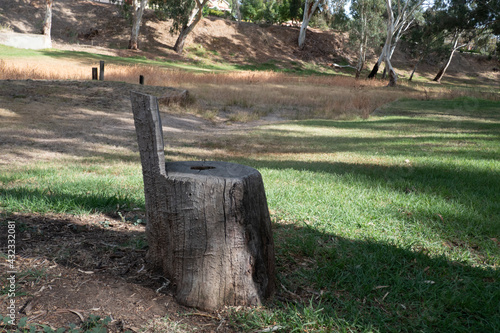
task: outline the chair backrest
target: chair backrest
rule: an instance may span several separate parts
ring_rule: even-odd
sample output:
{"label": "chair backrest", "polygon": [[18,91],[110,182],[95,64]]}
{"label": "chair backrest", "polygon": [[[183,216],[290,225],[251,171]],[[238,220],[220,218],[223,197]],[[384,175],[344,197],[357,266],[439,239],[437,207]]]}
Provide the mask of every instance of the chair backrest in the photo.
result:
{"label": "chair backrest", "polygon": [[161,120],[157,98],[154,96],[133,91],[131,91],[131,97],[132,107],[142,166],[145,184],[146,186],[146,178],[154,178],[160,176],[166,177],[164,149],[164,145]]}

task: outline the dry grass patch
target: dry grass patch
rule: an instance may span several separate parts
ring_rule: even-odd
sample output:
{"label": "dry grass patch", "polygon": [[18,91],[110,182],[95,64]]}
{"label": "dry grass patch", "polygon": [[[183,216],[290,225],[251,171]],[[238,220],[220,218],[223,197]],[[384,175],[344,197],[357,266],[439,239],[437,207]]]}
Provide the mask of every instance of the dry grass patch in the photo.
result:
{"label": "dry grass patch", "polygon": [[[318,118],[341,119],[367,118],[373,111],[390,102],[403,98],[421,99],[454,98],[464,96],[480,97],[495,100],[500,98],[498,92],[492,90],[488,92],[471,89],[452,89],[437,85],[411,85],[401,80],[399,88],[389,89],[385,87],[385,82],[377,80],[356,80],[352,77],[340,76],[300,76],[269,71],[254,72],[250,71],[218,72],[195,73],[182,70],[161,68],[156,66],[106,64],[105,81],[117,81],[137,84],[140,75],[144,76],[147,85],[188,89],[195,102],[186,109],[170,108],[175,113],[194,113],[212,121],[223,120],[234,122],[249,122],[274,113],[278,119],[297,119]],[[90,80],[90,67],[98,67],[97,63],[86,63],[67,60],[39,63],[25,59],[20,62],[16,60],[0,60],[0,79],[22,80],[26,79],[41,80]],[[73,98],[70,94],[59,98]]]}
{"label": "dry grass patch", "polygon": [[[386,103],[408,95],[408,91],[386,90],[381,81],[356,80],[352,78],[340,76],[299,76],[268,71],[258,72],[245,71],[218,73],[196,73],[179,70],[166,69],[150,66],[129,66],[108,64],[105,69],[105,81],[119,81],[137,84],[139,75],[144,75],[147,85],[177,87],[189,90],[197,101],[193,111],[201,115],[205,114],[213,118],[215,112],[222,111],[232,114],[230,121],[253,121],[263,114],[267,115],[272,111],[279,111],[283,117],[301,119],[312,117],[336,118],[341,117],[366,117],[376,108]],[[40,64],[23,62],[19,64],[15,61],[3,60],[0,63],[0,79],[22,80],[26,79],[41,80],[88,80],[90,75],[90,67],[97,66],[90,64],[54,63]],[[417,98],[422,94],[416,91],[413,95]],[[247,112],[251,109],[257,112]]]}

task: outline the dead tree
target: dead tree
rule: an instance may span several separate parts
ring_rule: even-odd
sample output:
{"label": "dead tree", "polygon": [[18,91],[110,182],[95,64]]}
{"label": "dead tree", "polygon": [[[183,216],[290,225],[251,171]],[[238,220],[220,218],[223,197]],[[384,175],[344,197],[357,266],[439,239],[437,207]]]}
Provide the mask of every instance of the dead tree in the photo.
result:
{"label": "dead tree", "polygon": [[274,245],[268,208],[262,178],[258,171],[248,166],[223,162],[165,162],[161,120],[156,97],[132,91],[131,98],[143,172],[147,221],[146,233],[149,246],[147,260],[152,267],[160,270],[172,283],[176,298],[181,304],[206,310],[214,310],[224,305],[259,305],[274,292],[275,285],[274,280],[275,270]]}

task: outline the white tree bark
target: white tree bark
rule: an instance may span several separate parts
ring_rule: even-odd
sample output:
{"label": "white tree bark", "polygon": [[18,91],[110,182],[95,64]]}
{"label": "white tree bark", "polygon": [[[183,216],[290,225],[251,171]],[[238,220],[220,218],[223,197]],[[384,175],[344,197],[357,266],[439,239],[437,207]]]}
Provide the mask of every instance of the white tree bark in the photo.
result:
{"label": "white tree bark", "polygon": [[441,68],[436,76],[433,80],[433,81],[440,82],[451,62],[455,52],[459,49],[467,45],[467,44],[458,45],[458,43],[460,36],[460,32],[456,30],[452,43],[452,48],[449,56],[446,62]]}
{"label": "white tree bark", "polygon": [[[402,33],[408,29],[412,23],[415,12],[424,2],[426,0],[420,0],[411,7],[410,8],[408,0],[403,6],[398,0],[398,9],[397,14],[395,17],[392,5],[392,0],[386,0],[386,4],[388,17],[387,32],[387,38],[378,60],[368,77],[374,79],[383,60],[388,66],[386,69],[389,73],[390,81],[389,86],[396,83],[397,77],[391,76],[390,70],[392,69],[394,75],[395,73],[390,62],[392,55]],[[395,77],[396,81],[392,82]],[[388,59],[389,64],[386,63]]]}
{"label": "white tree bark", "polygon": [[320,0],[306,0],[305,4],[304,9],[303,19],[299,35],[298,41],[298,45],[301,50],[304,46],[307,28],[310,20],[311,19],[319,4]]}
{"label": "white tree bark", "polygon": [[51,34],[52,16],[52,12],[53,0],[46,0],[46,9],[42,30],[42,34],[49,37],[50,39]]}
{"label": "white tree bark", "polygon": [[360,37],[360,41],[358,57],[358,62],[356,68],[356,74],[355,76],[357,80],[360,76],[362,71],[365,64],[366,58],[366,53],[368,40],[367,27],[367,15],[366,11],[363,10],[360,17],[361,22]]}
{"label": "white tree bark", "polygon": [[133,11],[134,15],[133,20],[133,24],[131,33],[131,37],[129,43],[129,49],[137,50],[139,48],[138,43],[138,38],[140,29],[142,22],[143,13],[147,3],[147,0],[141,0],[139,6],[137,3],[138,0],[134,0],[133,3]]}
{"label": "white tree bark", "polygon": [[389,82],[388,86],[396,86],[397,79],[397,75],[392,66],[390,57],[391,53],[391,45],[392,39],[394,35],[395,29],[394,14],[392,8],[392,0],[386,0],[386,4],[388,17],[387,28],[387,32],[386,41],[382,52],[384,54],[383,58],[385,63],[385,67],[388,73],[389,77]]}
{"label": "white tree bark", "polygon": [[240,0],[235,0],[234,4],[235,8],[235,12],[237,21],[239,24],[241,21],[241,15],[240,4]]}

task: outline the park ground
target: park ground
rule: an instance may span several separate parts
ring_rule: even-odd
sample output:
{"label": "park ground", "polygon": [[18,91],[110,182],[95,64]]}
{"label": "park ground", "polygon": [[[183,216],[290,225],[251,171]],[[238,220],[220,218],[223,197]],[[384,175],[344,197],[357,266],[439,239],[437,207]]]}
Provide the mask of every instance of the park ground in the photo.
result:
{"label": "park ground", "polygon": [[[0,46],[0,235],[6,235],[12,224],[16,231],[16,298],[19,332],[31,326],[40,331],[75,326],[75,330],[151,332],[292,332],[417,332],[491,332],[500,330],[500,203],[497,192],[500,187],[500,105],[498,61],[461,54],[442,84],[431,83],[434,68],[430,63],[414,83],[405,83],[406,61],[400,58],[400,86],[388,89],[384,81],[353,80],[351,72],[332,69],[327,63],[349,60],[341,44],[323,46],[324,53],[298,52],[281,37],[296,34],[295,28],[244,26],[244,34],[229,21],[207,18],[189,42],[185,57],[176,56],[169,48],[173,39],[152,21],[150,29],[160,35],[146,34],[145,50],[137,52],[124,50],[125,28],[118,31],[112,45],[84,45],[77,35],[90,27],[68,24],[73,30],[57,35],[55,49],[38,51],[19,50]],[[160,97],[174,93],[188,89],[191,97],[181,105],[160,105],[168,160],[224,160],[255,166],[263,175],[274,230],[277,266],[277,294],[259,309],[227,308],[210,314],[177,305],[163,277],[147,269],[144,206],[141,169],[128,91],[139,90]],[[246,49],[225,51],[224,42],[235,48],[267,39],[282,44],[282,53],[264,48],[265,54]],[[1,315],[5,317],[9,294],[8,275],[1,273]],[[105,82],[89,80],[90,69],[106,60]],[[222,25],[235,29],[229,42],[221,35],[211,39],[206,36],[223,32]],[[77,2],[69,2],[65,10],[77,13]],[[119,17],[114,17],[110,28],[120,30]],[[310,35],[319,44],[324,35],[319,31]],[[146,76],[146,86],[137,85],[139,75]],[[10,268],[6,251],[0,265]],[[15,331],[14,327],[3,324],[0,331]],[[5,250],[8,239],[1,237],[0,246]],[[110,10],[101,4],[93,10]],[[106,41],[104,33],[94,43]],[[329,42],[341,43],[341,35]]]}

